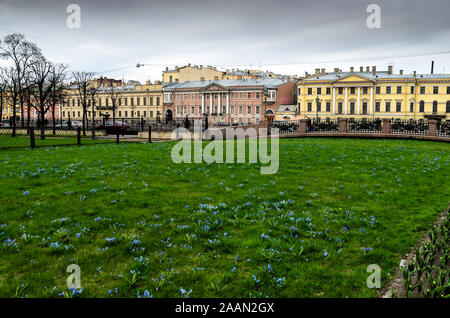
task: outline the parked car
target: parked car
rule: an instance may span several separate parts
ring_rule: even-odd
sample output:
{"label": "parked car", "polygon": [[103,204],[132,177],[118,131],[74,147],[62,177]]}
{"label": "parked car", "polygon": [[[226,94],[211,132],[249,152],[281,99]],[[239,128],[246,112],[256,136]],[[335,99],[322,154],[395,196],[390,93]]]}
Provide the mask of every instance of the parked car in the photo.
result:
{"label": "parked car", "polygon": [[116,120],[114,123],[113,120],[109,120],[105,122],[105,125],[101,124],[96,126],[96,129],[100,129],[111,128],[115,127],[125,129],[129,129],[130,127],[127,123],[120,121]]}
{"label": "parked car", "polygon": [[[83,125],[82,121],[78,121],[74,120],[75,121],[70,121],[71,127],[72,128],[80,128],[78,127],[82,128],[83,126]],[[67,126],[69,126],[68,123],[67,121]]]}
{"label": "parked car", "polygon": [[68,122],[64,120],[60,122],[55,125],[57,127],[65,128],[68,127]]}
{"label": "parked car", "polygon": [[9,120],[1,120],[0,123],[0,127],[7,128],[11,127],[10,126]]}

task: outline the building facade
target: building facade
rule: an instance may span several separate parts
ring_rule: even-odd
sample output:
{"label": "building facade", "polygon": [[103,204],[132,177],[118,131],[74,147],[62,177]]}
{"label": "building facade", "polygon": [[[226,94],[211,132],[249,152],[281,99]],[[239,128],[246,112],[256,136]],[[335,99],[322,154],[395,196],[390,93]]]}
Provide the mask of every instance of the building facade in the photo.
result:
{"label": "building facade", "polygon": [[232,124],[236,123],[247,124],[254,124],[265,120],[272,121],[276,111],[280,105],[287,104],[292,104],[295,84],[293,81],[274,79],[248,79],[246,80],[235,80],[195,81],[169,85],[164,88],[164,114],[166,119],[176,119],[181,120],[187,117],[190,119],[203,118],[208,115],[212,124]]}
{"label": "building facade", "polygon": [[[163,110],[162,96],[163,85],[158,81],[153,84],[147,82],[144,86],[135,82],[129,82],[124,86],[114,86],[117,92],[115,97],[111,96],[111,87],[100,87],[95,97],[94,102],[95,107],[94,112],[95,117],[99,119],[103,116],[108,115],[111,119],[113,115],[112,108],[112,98],[116,99],[116,119],[125,118],[142,118],[148,120],[155,120],[161,115]],[[61,110],[61,119],[66,120],[81,120],[83,115],[83,111],[76,87],[72,86],[67,95],[67,97]],[[90,120],[92,117],[92,110],[89,106],[87,110],[87,115]]]}
{"label": "building facade", "polygon": [[390,118],[396,120],[417,120],[427,118],[428,116],[439,117],[443,119],[450,119],[450,74],[404,74],[401,70],[398,75],[393,73],[391,65],[387,71],[377,71],[375,67],[360,68],[359,72],[355,72],[354,68],[350,68],[350,72],[343,72],[337,68],[331,73],[326,73],[324,69],[317,69],[314,75],[306,74],[305,78],[298,81],[297,93],[298,97],[297,114],[296,118],[333,118],[338,117],[361,118]]}
{"label": "building facade", "polygon": [[181,67],[176,66],[175,69],[170,70],[167,66],[164,72],[163,70],[162,79],[163,83],[182,83],[188,81],[199,81],[203,78],[205,80],[214,80],[221,79],[224,72],[217,70],[217,68],[210,66],[205,67],[202,65],[198,66],[196,65],[192,66],[189,63],[188,65]]}

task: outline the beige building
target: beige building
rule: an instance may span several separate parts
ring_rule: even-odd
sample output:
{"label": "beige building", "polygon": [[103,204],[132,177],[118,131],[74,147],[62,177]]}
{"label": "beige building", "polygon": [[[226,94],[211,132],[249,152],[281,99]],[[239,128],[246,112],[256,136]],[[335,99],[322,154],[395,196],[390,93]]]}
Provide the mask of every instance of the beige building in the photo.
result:
{"label": "beige building", "polygon": [[175,69],[170,70],[167,66],[164,72],[163,70],[162,79],[163,83],[181,83],[189,81],[212,80],[217,80],[221,79],[224,72],[217,70],[217,68],[210,66],[206,66],[200,65],[200,66],[188,64],[188,65],[181,67],[176,66]]}
{"label": "beige building", "polygon": [[[112,98],[116,99],[117,106],[116,111],[116,119],[138,118],[142,118],[146,120],[156,120],[157,116],[161,116],[163,101],[163,84],[158,81],[152,84],[148,81],[143,85],[135,81],[129,81],[126,85],[118,86],[114,86],[117,92],[115,98],[111,94],[111,87],[100,87],[94,99],[95,110],[95,118],[100,120],[105,114],[112,118]],[[65,102],[61,110],[61,118],[64,120],[81,120],[83,113],[81,103],[76,87],[72,85]],[[88,107],[87,114],[89,121],[92,117],[92,108]]]}

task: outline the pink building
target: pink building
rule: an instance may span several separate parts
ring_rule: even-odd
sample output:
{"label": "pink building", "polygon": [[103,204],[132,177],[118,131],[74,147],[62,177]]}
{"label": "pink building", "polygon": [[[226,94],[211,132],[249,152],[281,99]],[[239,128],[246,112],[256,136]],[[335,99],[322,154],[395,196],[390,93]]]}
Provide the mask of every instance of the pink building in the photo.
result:
{"label": "pink building", "polygon": [[163,109],[166,120],[176,119],[180,120],[186,118],[192,119],[203,118],[207,113],[210,124],[231,124],[235,123],[254,124],[265,120],[272,121],[276,111],[280,105],[293,104],[295,85],[288,77],[286,80],[276,79],[255,79],[200,81],[177,83],[166,86],[163,90]]}

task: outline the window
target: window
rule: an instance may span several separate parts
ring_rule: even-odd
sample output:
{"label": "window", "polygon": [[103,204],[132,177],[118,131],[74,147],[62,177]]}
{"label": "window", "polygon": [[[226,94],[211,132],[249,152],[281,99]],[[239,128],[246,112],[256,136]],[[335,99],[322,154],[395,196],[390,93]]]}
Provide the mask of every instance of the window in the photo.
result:
{"label": "window", "polygon": [[128,113],[129,112],[125,111],[125,117],[128,117]]}
{"label": "window", "polygon": [[195,114],[195,107],[193,106],[191,106],[191,114]]}
{"label": "window", "polygon": [[260,114],[260,106],[256,106],[255,111],[256,114]]}
{"label": "window", "polygon": [[450,94],[450,86],[447,86],[447,94]]}
{"label": "window", "polygon": [[160,104],[160,97],[157,97],[156,101],[156,105],[159,106]]}
{"label": "window", "polygon": [[446,104],[446,113],[450,113],[450,101],[447,101]]}
{"label": "window", "polygon": [[410,93],[413,94],[414,94],[415,90],[414,86],[411,86],[410,89]]}
{"label": "window", "polygon": [[380,94],[381,92],[381,88],[380,87],[376,87],[376,94]]}
{"label": "window", "polygon": [[410,102],[410,112],[413,113],[414,111],[414,102]]}
{"label": "window", "polygon": [[128,104],[128,99],[126,98],[124,98],[124,105],[127,106]]}
{"label": "window", "polygon": [[243,106],[241,105],[240,104],[238,110],[239,108],[239,114],[243,114]]}
{"label": "window", "polygon": [[[144,97],[143,100],[143,105],[146,106],[146,97]],[[144,116],[145,116],[145,115],[144,114]]]}
{"label": "window", "polygon": [[367,87],[363,87],[363,94],[368,94],[368,88]]}
{"label": "window", "polygon": [[338,102],[338,114],[342,114],[343,110],[343,103],[342,102]]}
{"label": "window", "polygon": [[134,106],[134,98],[133,97],[131,98],[130,99],[131,106]]}
{"label": "window", "polygon": [[312,95],[312,88],[308,88],[308,95]]}
{"label": "window", "polygon": [[390,86],[386,86],[386,94],[391,94],[391,87]]}
{"label": "window", "polygon": [[195,99],[195,94],[193,93],[191,93],[191,99]]}
{"label": "window", "polygon": [[136,105],[139,106],[140,104],[140,99],[138,96],[136,100]]}
{"label": "window", "polygon": [[338,89],[338,94],[342,95],[343,93],[343,89],[344,88],[340,87]]}
{"label": "window", "polygon": [[355,102],[350,102],[350,114],[354,114],[355,112]]}
{"label": "window", "polygon": [[402,92],[402,87],[401,86],[397,86],[397,94],[401,94]]}
{"label": "window", "polygon": [[420,94],[425,94],[425,87],[420,87]]}
{"label": "window", "polygon": [[317,88],[317,95],[321,95],[321,88]]}
{"label": "window", "polygon": [[179,100],[180,100],[181,96],[180,98],[180,94],[176,94],[176,99]]}
{"label": "window", "polygon": [[326,102],[326,112],[330,112],[331,110],[331,103],[330,102]]}
{"label": "window", "polygon": [[[256,99],[260,99],[260,92],[256,92]],[[299,90],[299,95],[300,93],[300,88]]]}
{"label": "window", "polygon": [[313,103],[309,102],[307,104],[307,111],[310,112],[312,111],[312,104]]}
{"label": "window", "polygon": [[180,112],[180,106],[176,106],[176,114],[179,114]]}
{"label": "window", "polygon": [[355,87],[351,87],[350,90],[350,94],[355,94]]}
{"label": "window", "polygon": [[328,87],[326,89],[326,94],[329,95],[331,94],[331,89],[332,88]]}
{"label": "window", "polygon": [[438,86],[434,86],[433,89],[433,94],[439,94],[439,87]]}
{"label": "window", "polygon": [[235,114],[235,109],[233,105],[230,107],[230,110],[231,114]]}
{"label": "window", "polygon": [[239,92],[239,98],[242,99],[243,97],[243,92]]}
{"label": "window", "polygon": [[184,106],[183,109],[183,114],[187,114],[187,106]]}
{"label": "window", "polygon": [[362,105],[362,112],[363,114],[367,114],[368,112],[368,106],[367,102],[363,102]]}
{"label": "window", "polygon": [[144,118],[145,117],[147,117],[147,112],[145,110],[143,113]]}
{"label": "window", "polygon": [[425,105],[424,101],[420,101],[419,108],[419,112],[423,112],[422,113],[424,112]]}
{"label": "window", "polygon": [[386,102],[385,107],[385,112],[390,112],[391,103],[390,102]]}
{"label": "window", "polygon": [[396,112],[401,112],[401,102],[396,102]]}
{"label": "window", "polygon": [[251,92],[248,92],[247,94],[247,98],[250,99],[251,99]]}
{"label": "window", "polygon": [[188,94],[183,94],[183,99],[186,100],[188,99]]}
{"label": "window", "polygon": [[150,97],[150,105],[153,106],[153,97]]}
{"label": "window", "polygon": [[251,114],[251,106],[247,106],[247,114]]}
{"label": "window", "polygon": [[438,103],[437,101],[433,101],[433,110],[432,108],[433,114],[436,114],[438,111]]}

